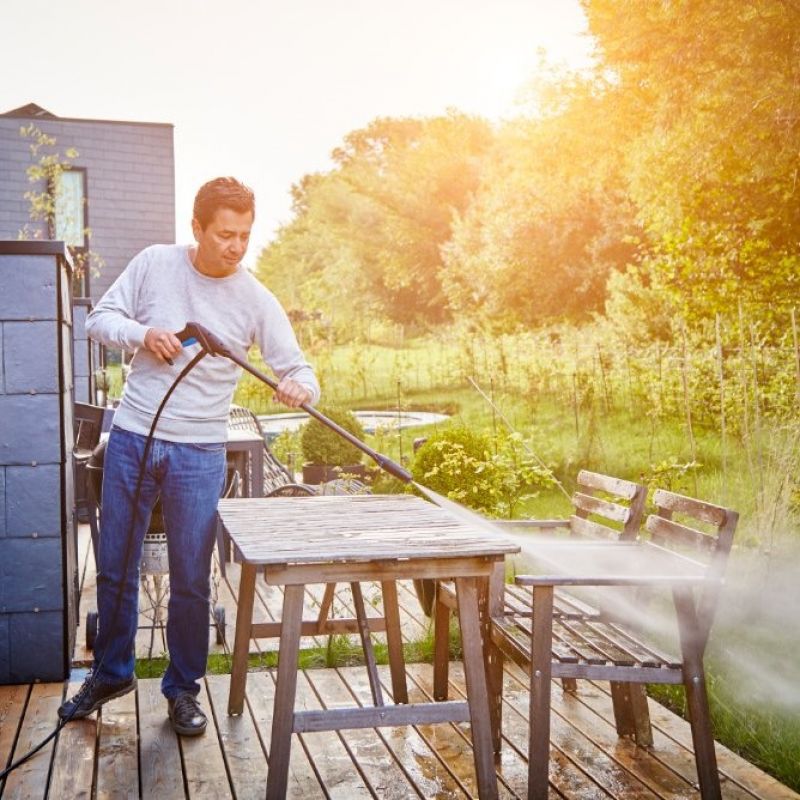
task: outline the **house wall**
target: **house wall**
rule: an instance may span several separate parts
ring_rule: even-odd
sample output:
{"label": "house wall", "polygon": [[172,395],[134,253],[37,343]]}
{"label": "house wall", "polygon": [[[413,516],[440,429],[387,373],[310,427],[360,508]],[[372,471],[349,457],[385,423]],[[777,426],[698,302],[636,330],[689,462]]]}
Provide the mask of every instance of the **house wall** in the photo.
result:
{"label": "house wall", "polygon": [[30,139],[20,137],[19,129],[32,122],[45,133],[57,139],[56,149],[63,155],[66,149],[74,147],[80,155],[71,163],[87,169],[88,222],[92,233],[90,248],[106,262],[99,275],[91,275],[90,295],[96,302],[137,252],[152,243],[173,243],[175,238],[174,160],[173,125],[36,117],[0,116],[0,239],[14,239],[29,220],[29,206],[23,195],[34,186],[28,179],[25,169],[36,161],[29,151]]}
{"label": "house wall", "polygon": [[0,242],[0,463],[0,684],[60,680],[68,676],[77,620],[77,561],[73,463],[73,383],[70,287],[71,275],[64,251],[51,242]]}

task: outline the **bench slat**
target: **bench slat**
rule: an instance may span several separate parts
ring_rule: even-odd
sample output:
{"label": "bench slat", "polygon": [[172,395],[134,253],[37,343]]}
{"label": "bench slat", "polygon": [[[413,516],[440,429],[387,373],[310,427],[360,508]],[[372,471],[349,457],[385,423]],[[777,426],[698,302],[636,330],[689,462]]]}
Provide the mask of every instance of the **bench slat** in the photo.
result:
{"label": "bench slat", "polygon": [[580,486],[602,491],[612,495],[624,498],[630,501],[636,496],[639,485],[633,482],[585,470],[580,470],[577,481]]}
{"label": "bench slat", "polygon": [[576,516],[571,516],[570,521],[571,533],[589,538],[618,539],[620,534],[618,531],[599,523]]}
{"label": "bench slat", "polygon": [[608,501],[578,492],[573,495],[572,500],[576,508],[591,514],[595,514],[622,524],[626,523],[630,517],[631,512],[630,508]]}
{"label": "bench slat", "polygon": [[674,544],[688,545],[700,549],[705,552],[710,553],[715,550],[717,541],[715,537],[657,515],[650,515],[647,519],[645,527],[656,542],[660,539],[669,541]]}
{"label": "bench slat", "polygon": [[723,525],[728,517],[728,509],[664,490],[660,489],[654,493],[654,503],[657,508],[666,510],[670,512],[684,514],[693,518],[719,527]]}

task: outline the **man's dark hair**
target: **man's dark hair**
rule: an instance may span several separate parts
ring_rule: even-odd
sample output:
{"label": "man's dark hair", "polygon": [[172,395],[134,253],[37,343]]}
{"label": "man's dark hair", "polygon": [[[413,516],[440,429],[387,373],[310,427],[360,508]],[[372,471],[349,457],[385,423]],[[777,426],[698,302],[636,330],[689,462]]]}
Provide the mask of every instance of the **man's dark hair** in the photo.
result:
{"label": "man's dark hair", "polygon": [[216,211],[221,208],[227,208],[240,213],[251,212],[255,217],[255,202],[253,190],[232,177],[219,177],[208,182],[201,186],[197,193],[194,201],[193,216],[204,230],[212,220]]}

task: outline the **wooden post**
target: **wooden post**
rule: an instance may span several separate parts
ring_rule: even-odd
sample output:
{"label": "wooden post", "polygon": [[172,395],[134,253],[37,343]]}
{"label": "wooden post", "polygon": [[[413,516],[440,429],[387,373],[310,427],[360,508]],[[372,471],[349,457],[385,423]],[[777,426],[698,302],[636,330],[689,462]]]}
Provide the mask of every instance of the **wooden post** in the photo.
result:
{"label": "wooden post", "polygon": [[796,376],[796,401],[799,406],[800,404],[800,346],[798,343],[798,334],[795,310],[794,306],[791,311],[791,319],[794,350],[794,356]]}
{"label": "wooden post", "polygon": [[548,794],[550,735],[550,708],[552,663],[551,659],[554,591],[553,586],[535,586],[532,593],[533,611],[533,635],[531,660],[529,724],[530,728],[529,743],[528,800],[547,800]]}
{"label": "wooden post", "polygon": [[502,714],[503,668],[504,660],[502,651],[493,641],[491,635],[491,620],[502,616],[504,608],[505,574],[505,560],[495,561],[488,584],[486,615],[482,625],[485,654],[485,661],[491,718],[493,747],[496,758],[500,755],[502,744]]}
{"label": "wooden post", "polygon": [[717,312],[715,319],[716,347],[717,353],[720,405],[721,441],[721,449],[723,476],[723,490],[727,494],[727,447],[726,424],[725,393],[724,362],[724,355],[722,345],[720,316]]}
{"label": "wooden post", "polygon": [[408,696],[400,622],[399,608],[396,581],[383,581],[381,584],[386,628],[387,644],[391,673],[393,697],[395,704],[408,704]]}
{"label": "wooden post", "polygon": [[703,638],[699,626],[691,589],[675,587],[672,592],[677,614],[681,649],[684,667],[684,681],[701,796],[705,800],[721,800],[721,793],[702,657]]}
{"label": "wooden post", "polygon": [[434,699],[438,701],[444,701],[448,699],[449,657],[449,640],[450,610],[441,595],[444,590],[439,581],[437,581],[434,602]]}

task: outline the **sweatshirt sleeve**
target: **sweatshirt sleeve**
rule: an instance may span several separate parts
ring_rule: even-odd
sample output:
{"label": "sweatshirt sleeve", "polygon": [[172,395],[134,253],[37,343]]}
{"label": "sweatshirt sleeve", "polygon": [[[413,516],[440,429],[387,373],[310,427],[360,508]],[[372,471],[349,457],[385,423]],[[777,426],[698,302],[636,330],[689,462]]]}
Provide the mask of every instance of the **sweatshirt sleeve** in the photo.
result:
{"label": "sweatshirt sleeve", "polygon": [[256,341],[260,348],[264,360],[281,380],[287,376],[307,387],[312,394],[311,405],[318,403],[321,394],[318,381],[311,365],[306,361],[298,343],[286,313],[275,297],[268,293],[263,312],[260,316],[256,330]]}
{"label": "sweatshirt sleeve", "polygon": [[137,321],[137,303],[141,285],[149,262],[148,251],[144,250],[134,258],[102,297],[87,317],[86,330],[89,337],[107,346],[118,347],[131,352],[143,346],[148,327]]}

